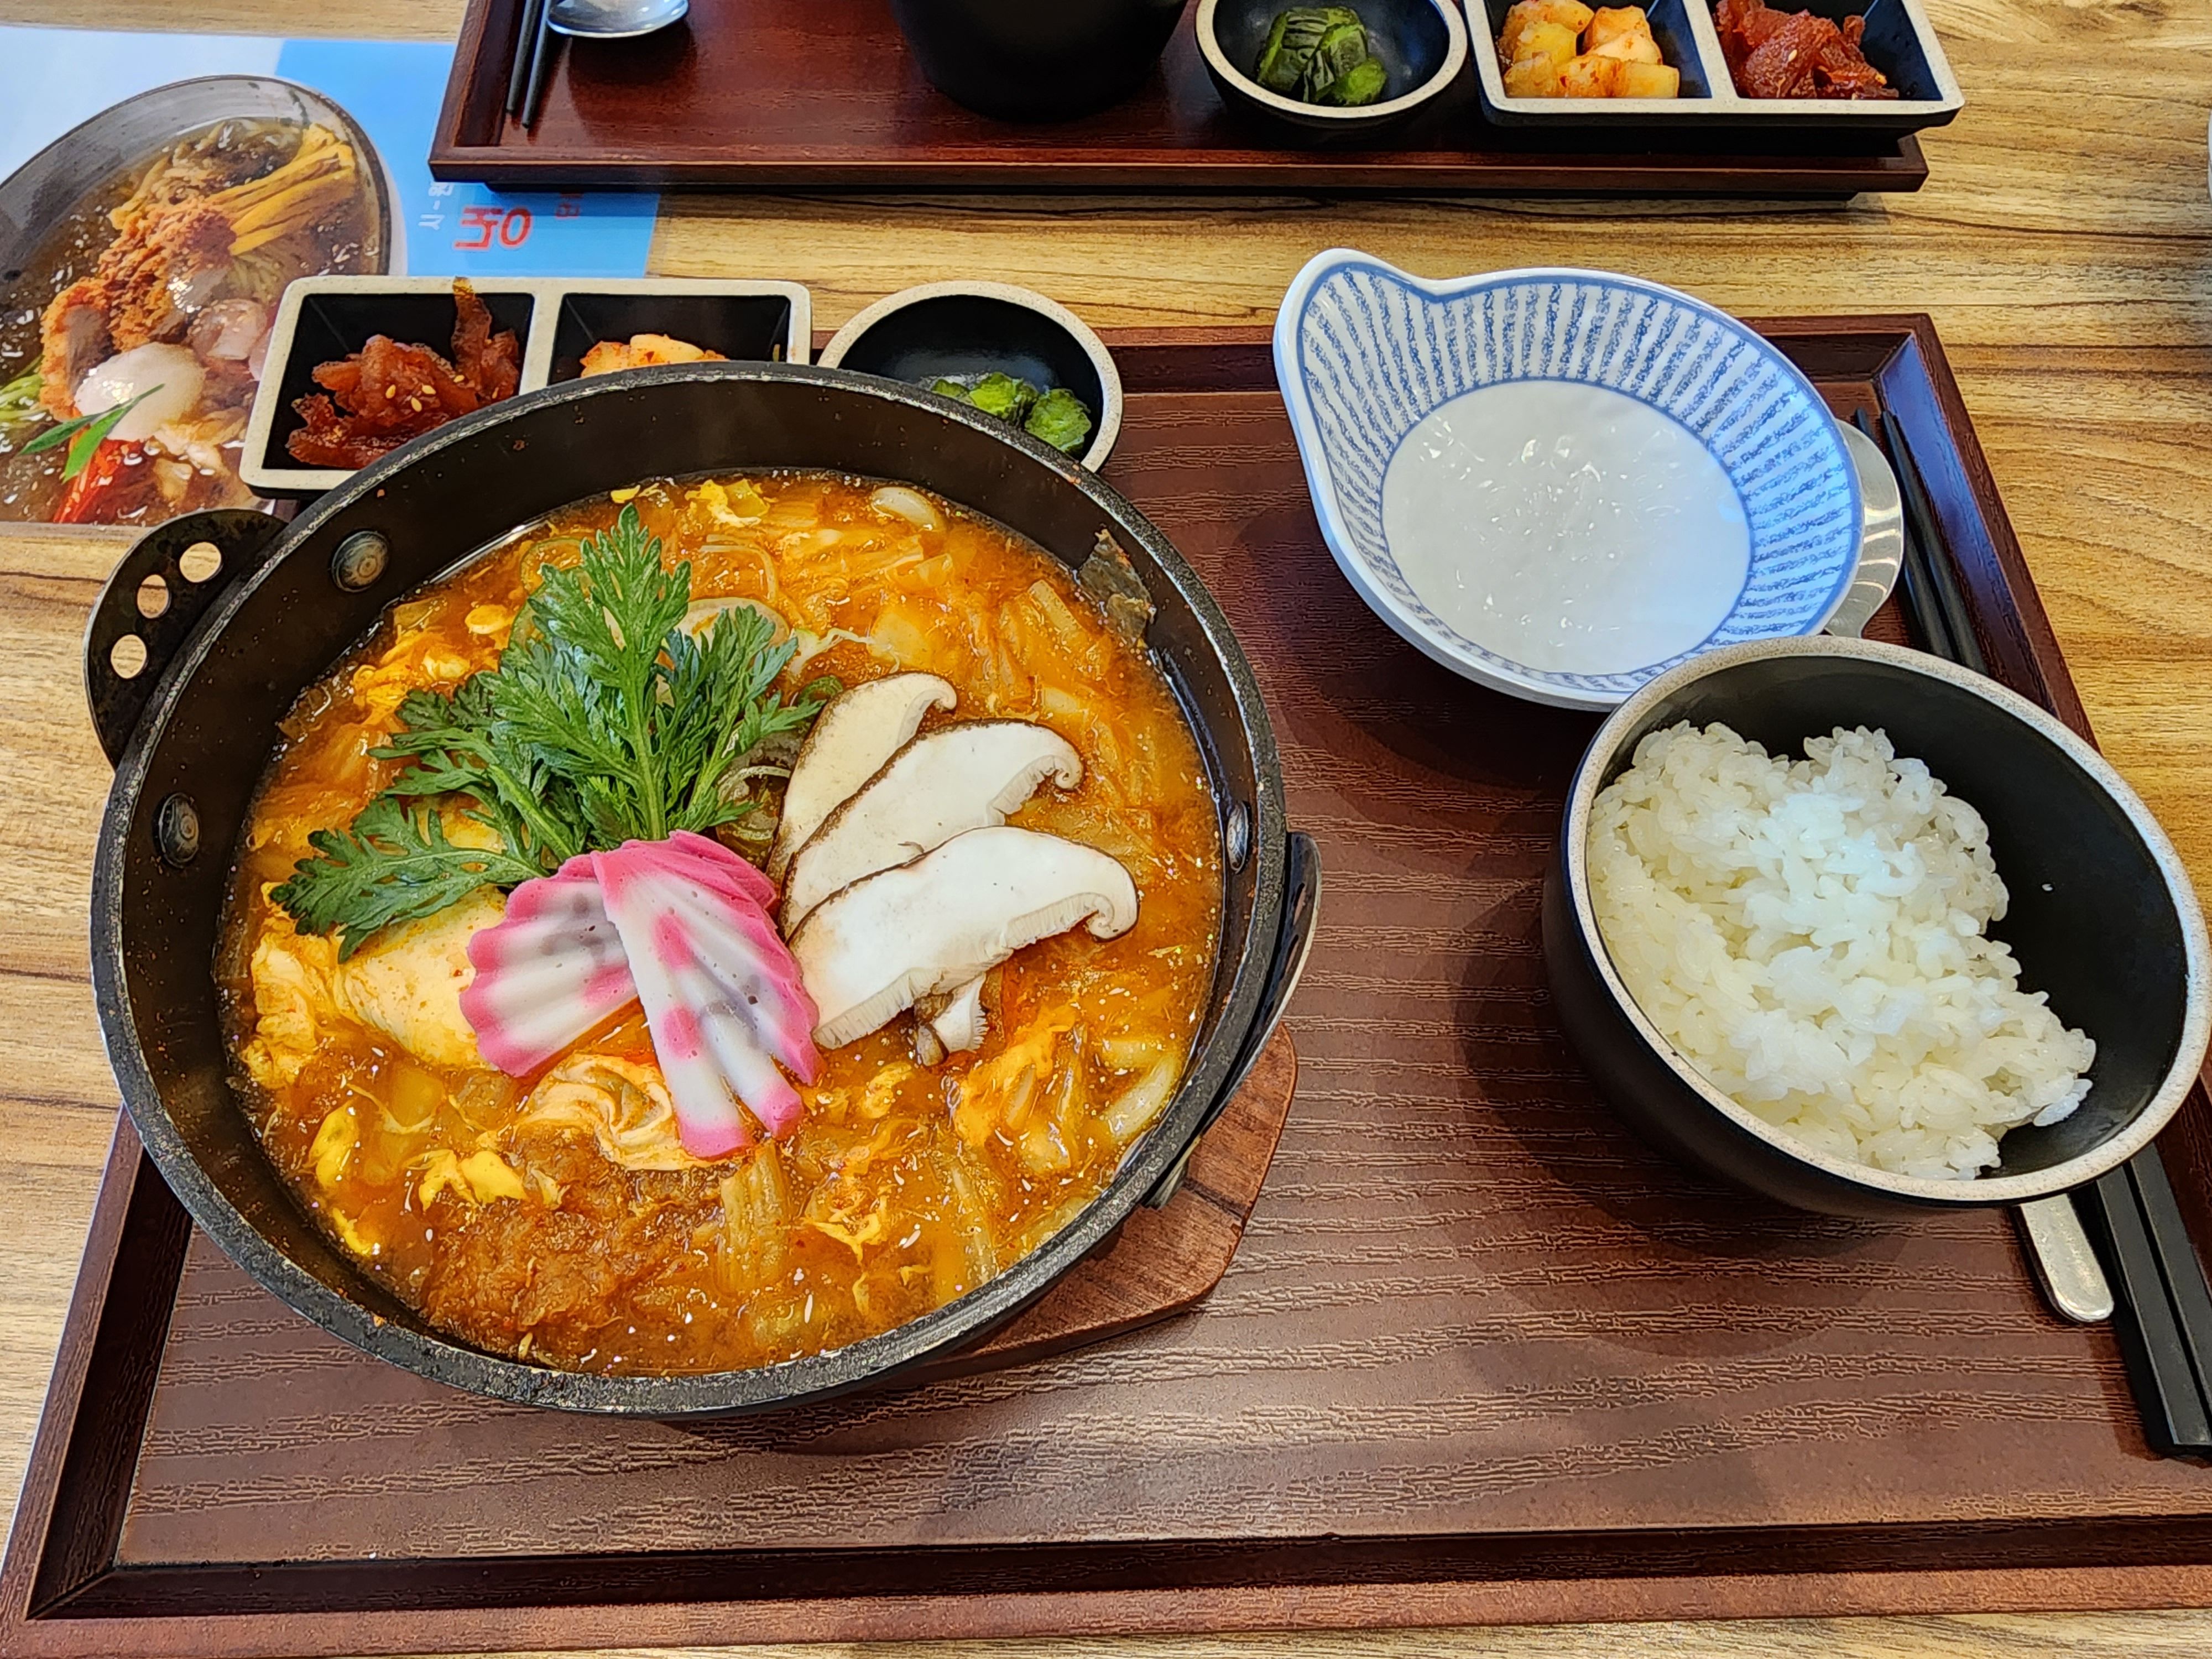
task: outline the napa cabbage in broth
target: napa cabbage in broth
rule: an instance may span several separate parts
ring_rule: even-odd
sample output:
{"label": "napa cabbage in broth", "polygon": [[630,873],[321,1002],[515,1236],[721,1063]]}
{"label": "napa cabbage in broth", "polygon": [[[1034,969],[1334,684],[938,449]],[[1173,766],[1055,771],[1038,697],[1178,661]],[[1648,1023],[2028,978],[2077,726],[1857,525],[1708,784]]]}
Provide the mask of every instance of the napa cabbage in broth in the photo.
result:
{"label": "napa cabbage in broth", "polygon": [[[435,1324],[477,1346],[568,1368],[637,1373],[737,1370],[835,1348],[903,1323],[978,1286],[1045,1240],[1102,1188],[1180,1081],[1212,978],[1221,915],[1218,819],[1194,742],[1157,668],[1052,557],[919,491],[822,475],[754,475],[647,486],[564,512],[393,607],[370,641],[301,697],[248,821],[218,963],[239,1080],[271,1157],[330,1235]],[[796,1091],[796,1115],[771,1134],[769,1112],[732,1109],[742,1146],[708,1156],[681,1112],[683,1085],[635,1000],[520,1076],[491,1065],[459,1003],[510,903],[498,880],[361,936],[307,931],[279,901],[320,833],[344,829],[406,766],[386,756],[410,692],[450,695],[499,667],[533,592],[619,529],[624,510],[690,578],[690,631],[741,607],[784,658],[767,702],[789,709],[896,673],[940,676],[957,702],[924,708],[916,742],[973,720],[1033,721],[1079,757],[1079,782],[1050,769],[1006,822],[1118,863],[1134,889],[1133,921],[1075,926],[1016,951],[981,981],[981,1047],[949,1054],[923,1022],[945,998],[820,1054],[811,1082],[786,1062],[775,1082]],[[757,743],[715,787],[744,810],[695,851],[767,865],[799,729]],[[495,861],[511,851],[465,792],[411,799],[429,832]]]}

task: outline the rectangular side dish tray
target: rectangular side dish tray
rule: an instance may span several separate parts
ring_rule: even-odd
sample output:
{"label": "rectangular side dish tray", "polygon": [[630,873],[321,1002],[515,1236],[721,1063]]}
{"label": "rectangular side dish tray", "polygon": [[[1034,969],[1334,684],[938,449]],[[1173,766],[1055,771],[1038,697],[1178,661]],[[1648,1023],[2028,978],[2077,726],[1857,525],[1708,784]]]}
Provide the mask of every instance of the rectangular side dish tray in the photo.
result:
{"label": "rectangular side dish tray", "polygon": [[[1640,125],[1610,110],[1589,123],[1555,109],[1516,126],[1485,119],[1484,88],[1474,66],[1404,125],[1357,143],[1306,139],[1225,106],[1207,73],[1194,34],[1193,5],[1166,48],[1159,69],[1128,98],[1105,111],[1069,123],[1012,125],[970,113],[936,91],[921,74],[884,0],[719,0],[693,8],[684,25],[635,41],[568,41],[552,73],[541,118],[529,132],[507,114],[505,98],[523,0],[469,0],[432,146],[432,173],[442,179],[479,180],[505,188],[722,187],[755,191],[1110,191],[1160,192],[1848,198],[1861,192],[1917,190],[1927,177],[1918,143],[1905,128],[1929,123],[1826,103],[1730,116],[1715,125],[1683,117],[1680,105],[1732,100],[1724,68],[1706,76],[1712,98],[1681,100]],[[1474,1],[1475,63],[1496,70],[1493,36]],[[1661,16],[1705,16],[1706,0],[1661,0]]]}
{"label": "rectangular side dish tray", "polygon": [[[471,283],[492,315],[495,330],[515,332],[522,348],[519,392],[579,378],[582,356],[595,343],[648,332],[666,335],[740,361],[808,362],[811,337],[811,295],[796,283],[768,280],[577,279],[505,278]],[[272,328],[269,353],[242,441],[240,477],[256,494],[266,499],[304,499],[335,487],[350,475],[347,470],[305,467],[291,459],[285,440],[303,424],[293,405],[319,389],[313,378],[316,367],[359,351],[374,333],[431,348],[450,359],[456,312],[453,278],[365,276],[313,277],[293,282],[283,293]]]}
{"label": "rectangular side dish tray", "polygon": [[1657,0],[1646,7],[1663,58],[1682,73],[1681,95],[1675,100],[1511,97],[1505,94],[1497,40],[1513,0],[1466,0],[1474,67],[1484,113],[1502,126],[1645,130],[1655,135],[1682,128],[1729,129],[1747,137],[1756,131],[1831,131],[1900,136],[1951,122],[1963,106],[1965,99],[1919,0],[1768,0],[1778,11],[1808,10],[1838,22],[1860,14],[1867,18],[1862,51],[1901,95],[1893,100],[1757,99],[1739,94],[1723,52],[1710,0]]}
{"label": "rectangular side dish tray", "polygon": [[[2212,1480],[2145,1447],[2112,1334],[2047,1314],[2002,1211],[1958,1211],[1895,1225],[1788,1212],[1692,1176],[1644,1147],[1598,1098],[1554,1022],[1539,947],[1538,893],[1590,716],[1505,700],[1452,676],[1392,635],[1346,588],[1320,539],[1261,330],[1111,336],[1128,410],[1107,476],[1170,535],[1219,598],[1261,679],[1279,739],[1291,815],[1317,835],[1333,896],[1290,1020],[1299,1048],[1296,1095],[1237,1251],[1211,1295],[1179,1319],[1024,1364],[738,1422],[660,1424],[562,1416],[457,1395],[353,1352],[265,1296],[191,1229],[125,1133],[103,1191],[0,1583],[0,1656],[309,1655],[1652,1619],[2212,1606]],[[1839,412],[1888,408],[1919,461],[1978,641],[1996,677],[2080,727],[2082,713],[1929,320],[1870,316],[1761,323]],[[2200,1088],[2160,1144],[2191,1228],[2212,1237],[2212,1113]],[[1193,1182],[1217,1181],[1232,1115],[1201,1146]],[[1133,1233],[1079,1273],[1149,1258]],[[1902,639],[1894,608],[1871,631]]]}

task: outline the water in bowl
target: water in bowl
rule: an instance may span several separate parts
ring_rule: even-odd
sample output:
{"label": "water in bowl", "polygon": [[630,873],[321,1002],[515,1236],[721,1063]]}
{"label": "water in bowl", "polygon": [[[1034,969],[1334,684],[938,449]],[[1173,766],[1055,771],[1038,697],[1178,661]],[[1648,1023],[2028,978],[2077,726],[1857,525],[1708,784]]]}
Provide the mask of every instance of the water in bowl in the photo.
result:
{"label": "water in bowl", "polygon": [[1741,501],[1719,463],[1692,432],[1661,411],[1607,387],[1560,381],[1517,380],[1481,388],[1437,407],[1408,433],[1384,477],[1382,519],[1390,550],[1406,581],[1444,624],[1486,651],[1533,669],[1565,673],[1617,674],[1661,663],[1703,644],[1734,608],[1748,574],[1751,542]]}

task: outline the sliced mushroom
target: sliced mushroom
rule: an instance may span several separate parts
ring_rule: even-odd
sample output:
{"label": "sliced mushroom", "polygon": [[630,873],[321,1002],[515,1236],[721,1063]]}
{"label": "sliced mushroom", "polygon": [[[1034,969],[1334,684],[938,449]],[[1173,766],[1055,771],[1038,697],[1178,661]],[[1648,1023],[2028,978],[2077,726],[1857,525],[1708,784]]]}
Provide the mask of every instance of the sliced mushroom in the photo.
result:
{"label": "sliced mushroom", "polygon": [[1139,908],[1136,888],[1126,868],[1108,854],[1077,842],[1011,826],[994,826],[959,835],[917,860],[873,874],[832,896],[810,915],[789,942],[806,989],[818,1007],[815,1041],[823,1048],[840,1047],[877,1030],[922,998],[969,983],[1030,944],[1085,923],[1097,939],[1115,938],[1133,926]]}
{"label": "sliced mushroom", "polygon": [[926,1019],[929,1030],[944,1049],[949,1052],[970,1052],[981,1048],[987,1031],[987,1018],[982,1001],[984,978],[980,976],[927,1001],[927,1006],[917,1010]]}
{"label": "sliced mushroom", "polygon": [[969,830],[1000,824],[1049,776],[1062,788],[1072,788],[1082,780],[1082,762],[1072,745],[1048,727],[1024,720],[976,720],[952,725],[908,743],[823,822],[787,866],[780,921],[787,936],[817,905],[851,883],[915,858]]}
{"label": "sliced mushroom", "polygon": [[951,709],[957,696],[950,683],[925,672],[902,672],[854,686],[831,701],[818,716],[793,766],[777,833],[765,870],[770,879],[780,882],[791,859],[828,817],[911,739],[930,708]]}

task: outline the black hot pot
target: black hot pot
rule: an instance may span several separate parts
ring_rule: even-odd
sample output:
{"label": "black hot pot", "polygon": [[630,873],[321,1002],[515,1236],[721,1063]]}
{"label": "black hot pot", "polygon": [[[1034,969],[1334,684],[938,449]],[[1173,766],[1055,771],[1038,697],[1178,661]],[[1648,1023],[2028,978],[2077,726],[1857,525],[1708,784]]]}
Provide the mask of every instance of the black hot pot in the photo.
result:
{"label": "black hot pot", "polygon": [[[90,920],[93,976],[106,1047],[126,1104],[149,1155],[200,1228],[270,1291],[355,1346],[434,1380],[501,1399],[561,1408],[658,1417],[733,1413],[781,1407],[882,1382],[976,1340],[1020,1310],[1111,1236],[1138,1204],[1170,1193],[1193,1146],[1234,1091],[1279,1021],[1311,936],[1319,875],[1310,841],[1288,831],[1273,733],[1250,669],[1215,601],[1165,537],[1116,492],[1075,463],[992,418],[886,380],[818,368],[716,362],[568,383],[494,406],[416,441],[323,497],[289,526],[246,511],[196,514],[152,531],[125,556],[100,598],[88,632],[88,689],[100,737],[117,769],[100,831]],[[1074,567],[1091,555],[1103,530],[1123,549],[1157,610],[1148,639],[1196,733],[1222,812],[1225,890],[1221,959],[1191,1064],[1176,1097],[1102,1193],[1058,1235],[988,1285],[919,1320],[839,1351],[751,1370],[669,1377],[583,1376],[489,1354],[438,1333],[324,1238],[266,1158],[230,1085],[212,963],[234,845],[281,718],[297,695],[374,626],[388,604],[514,529],[568,502],[650,477],[756,466],[823,469],[921,485],[1022,533]],[[135,677],[117,672],[117,642],[129,634],[143,640],[149,660]],[[173,597],[160,617],[141,616],[139,588],[158,574]],[[185,553],[212,543],[223,568],[195,583]]]}

